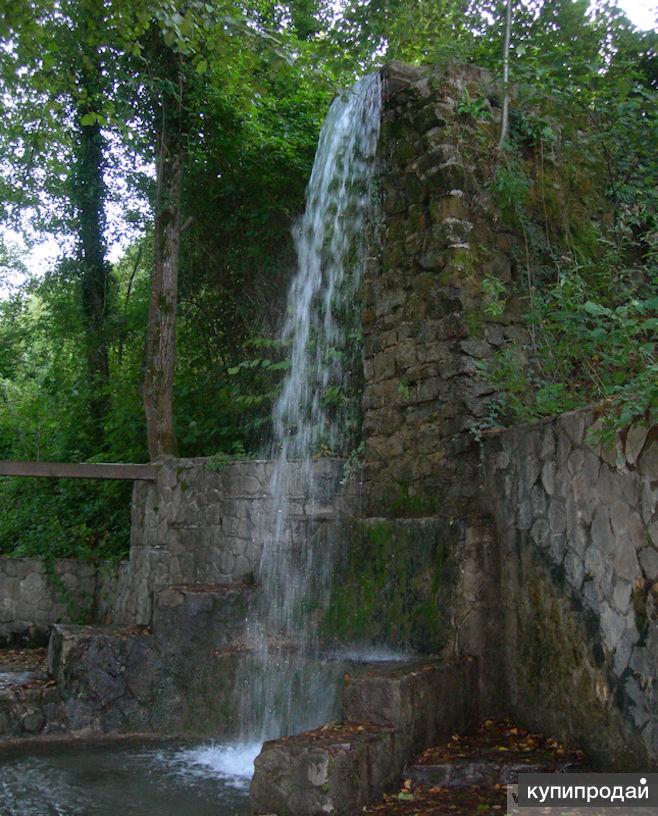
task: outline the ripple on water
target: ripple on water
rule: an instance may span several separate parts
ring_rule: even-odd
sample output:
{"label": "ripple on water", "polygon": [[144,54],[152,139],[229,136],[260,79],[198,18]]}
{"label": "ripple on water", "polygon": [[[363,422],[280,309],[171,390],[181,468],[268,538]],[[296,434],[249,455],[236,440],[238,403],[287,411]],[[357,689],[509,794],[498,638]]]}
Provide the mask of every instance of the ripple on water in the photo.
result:
{"label": "ripple on water", "polygon": [[253,761],[261,746],[203,744],[193,747],[173,743],[97,743],[53,744],[0,752],[0,815],[5,816],[152,816],[244,816],[248,813],[248,788],[253,770]]}

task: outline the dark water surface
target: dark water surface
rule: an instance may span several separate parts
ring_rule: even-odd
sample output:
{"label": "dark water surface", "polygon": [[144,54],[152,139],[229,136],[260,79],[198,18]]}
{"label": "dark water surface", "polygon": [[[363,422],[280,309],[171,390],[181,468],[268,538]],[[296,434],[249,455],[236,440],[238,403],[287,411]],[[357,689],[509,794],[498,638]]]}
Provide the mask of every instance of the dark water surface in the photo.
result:
{"label": "dark water surface", "polygon": [[192,746],[178,743],[116,741],[111,743],[58,743],[0,748],[0,816],[245,816],[248,812],[248,788],[252,770],[253,750],[250,755],[244,748],[209,744]]}

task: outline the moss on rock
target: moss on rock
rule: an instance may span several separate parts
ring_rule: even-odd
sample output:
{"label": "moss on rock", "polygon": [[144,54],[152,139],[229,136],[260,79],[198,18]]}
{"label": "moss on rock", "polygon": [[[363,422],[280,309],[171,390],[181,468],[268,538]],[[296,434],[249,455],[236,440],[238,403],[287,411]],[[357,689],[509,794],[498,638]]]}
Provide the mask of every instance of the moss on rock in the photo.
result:
{"label": "moss on rock", "polygon": [[322,630],[325,638],[343,641],[380,643],[394,647],[409,648],[421,653],[439,653],[449,644],[451,610],[454,605],[458,572],[459,534],[447,524],[437,519],[401,521],[378,519],[356,524],[350,546],[335,575],[332,599],[322,622]]}

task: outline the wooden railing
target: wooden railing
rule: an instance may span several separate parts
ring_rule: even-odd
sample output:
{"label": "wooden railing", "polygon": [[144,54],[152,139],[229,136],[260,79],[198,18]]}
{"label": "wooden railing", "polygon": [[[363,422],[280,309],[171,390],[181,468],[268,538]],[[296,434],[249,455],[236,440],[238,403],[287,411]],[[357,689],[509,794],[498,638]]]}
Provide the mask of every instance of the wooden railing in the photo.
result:
{"label": "wooden railing", "polygon": [[60,478],[134,480],[155,481],[157,477],[159,466],[150,464],[116,464],[94,463],[68,463],[0,460],[0,476]]}

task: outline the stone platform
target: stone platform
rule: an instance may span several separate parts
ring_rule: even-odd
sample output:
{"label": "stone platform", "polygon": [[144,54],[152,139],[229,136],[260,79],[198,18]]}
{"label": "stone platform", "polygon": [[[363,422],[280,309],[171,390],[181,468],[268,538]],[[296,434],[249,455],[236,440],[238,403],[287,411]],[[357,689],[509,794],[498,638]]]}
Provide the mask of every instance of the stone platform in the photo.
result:
{"label": "stone platform", "polygon": [[10,666],[0,677],[0,738],[62,734],[142,733],[206,735],[228,734],[235,726],[232,702],[234,676],[242,643],[242,631],[251,587],[237,584],[216,586],[200,585],[167,587],[154,594],[152,626],[86,626],[59,623],[52,626],[47,666]]}
{"label": "stone platform", "polygon": [[342,707],[343,723],[325,725],[305,733],[267,742],[256,760],[251,790],[252,813],[272,816],[317,816],[322,813],[337,816],[353,816],[397,784],[405,764],[416,752],[447,738],[452,732],[473,725],[478,718],[478,683],[476,662],[470,658],[450,663],[433,661],[387,664],[360,668],[345,678]]}

